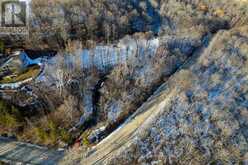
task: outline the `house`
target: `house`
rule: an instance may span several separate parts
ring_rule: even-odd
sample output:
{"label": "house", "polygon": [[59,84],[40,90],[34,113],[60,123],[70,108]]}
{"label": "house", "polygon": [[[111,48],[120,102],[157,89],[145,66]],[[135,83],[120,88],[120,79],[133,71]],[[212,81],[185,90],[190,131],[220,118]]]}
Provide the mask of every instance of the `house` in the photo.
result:
{"label": "house", "polygon": [[21,51],[19,55],[20,59],[22,62],[24,66],[25,67],[36,64],[40,65],[46,60],[56,55],[58,53],[55,51],[48,51],[44,50],[46,51],[40,50],[23,50],[25,51]]}

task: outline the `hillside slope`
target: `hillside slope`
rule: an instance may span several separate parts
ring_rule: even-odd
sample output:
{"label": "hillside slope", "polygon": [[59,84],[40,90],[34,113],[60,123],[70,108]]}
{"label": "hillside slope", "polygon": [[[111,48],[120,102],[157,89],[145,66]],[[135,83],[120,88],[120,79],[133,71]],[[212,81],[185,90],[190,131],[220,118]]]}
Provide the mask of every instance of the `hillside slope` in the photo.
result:
{"label": "hillside slope", "polygon": [[96,146],[92,152],[83,159],[81,163],[86,164],[127,164],[139,164],[152,162],[156,164],[173,163],[186,164],[190,163],[197,164],[205,164],[209,162],[232,163],[239,163],[246,160],[248,149],[247,116],[248,100],[248,81],[247,77],[248,59],[247,53],[248,43],[248,27],[246,26],[228,31],[219,31],[208,47],[199,56],[195,56],[178,72],[171,77],[168,82],[163,85],[149,101],[142,106],[126,123]]}
{"label": "hillside slope", "polygon": [[[157,115],[144,122],[139,130],[136,130],[131,140],[125,145],[112,154],[109,160],[104,158],[99,162],[107,162],[110,164],[117,162],[124,164],[137,162],[138,164],[151,162],[164,164],[166,162],[170,164],[176,163],[181,164],[200,164],[215,163],[226,164],[239,163],[247,161],[248,149],[247,115],[248,105],[248,79],[247,75],[248,71],[247,51],[248,45],[248,26],[223,32],[219,32],[208,48],[194,63],[187,66],[177,73],[166,83],[164,91],[161,92],[162,101],[155,99],[157,102],[152,108],[148,108],[148,111],[155,107],[154,115],[158,110]],[[85,159],[86,162],[91,164],[89,160]],[[89,158],[97,157],[95,154]],[[111,138],[107,140],[110,144]]]}
{"label": "hillside slope", "polygon": [[[60,163],[67,164],[237,164],[245,162],[248,157],[247,130],[248,122],[248,89],[247,85],[248,59],[248,4],[247,0],[96,0],[55,0],[51,1],[37,0],[32,0],[30,19],[30,35],[21,39],[7,35],[6,44],[16,43],[25,49],[52,49],[58,51],[58,55],[51,60],[46,61],[44,73],[37,80],[14,92],[10,91],[4,91],[1,97],[12,104],[26,111],[16,110],[24,113],[20,115],[11,109],[3,111],[1,116],[2,120],[3,135],[16,136],[20,140],[48,146],[72,148]],[[19,146],[17,141],[17,149],[13,146],[5,154],[5,147],[0,146],[0,153],[3,148],[3,158],[12,157],[13,153],[17,153],[17,160],[21,162],[26,162],[25,151],[22,158],[19,154],[26,149],[26,144]],[[0,139],[0,144],[9,146],[13,144]],[[18,119],[14,122],[9,122],[9,119]],[[39,153],[39,148],[33,149]],[[162,86],[154,93],[161,84]],[[4,37],[0,39],[5,41]]]}

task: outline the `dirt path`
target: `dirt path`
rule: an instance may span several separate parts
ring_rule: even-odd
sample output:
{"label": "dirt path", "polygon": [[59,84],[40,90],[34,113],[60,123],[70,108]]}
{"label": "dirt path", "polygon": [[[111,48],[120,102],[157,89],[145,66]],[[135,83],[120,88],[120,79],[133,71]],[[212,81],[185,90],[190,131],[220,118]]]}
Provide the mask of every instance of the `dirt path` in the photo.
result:
{"label": "dirt path", "polygon": [[52,165],[57,164],[58,161],[64,156],[64,152],[62,151],[50,150],[44,147],[42,147],[35,145],[13,141],[2,137],[0,137],[0,161],[7,163],[15,164],[19,163],[26,164],[39,164]]}

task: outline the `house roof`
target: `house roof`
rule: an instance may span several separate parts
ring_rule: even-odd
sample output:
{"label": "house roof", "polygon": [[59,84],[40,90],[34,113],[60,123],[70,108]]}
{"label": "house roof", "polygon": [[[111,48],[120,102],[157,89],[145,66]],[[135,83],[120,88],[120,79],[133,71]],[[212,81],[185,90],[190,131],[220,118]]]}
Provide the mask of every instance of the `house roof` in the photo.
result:
{"label": "house roof", "polygon": [[28,56],[30,59],[34,59],[42,57],[52,57],[56,55],[57,53],[56,51],[50,50],[31,50],[27,49],[26,51],[25,49],[25,52]]}

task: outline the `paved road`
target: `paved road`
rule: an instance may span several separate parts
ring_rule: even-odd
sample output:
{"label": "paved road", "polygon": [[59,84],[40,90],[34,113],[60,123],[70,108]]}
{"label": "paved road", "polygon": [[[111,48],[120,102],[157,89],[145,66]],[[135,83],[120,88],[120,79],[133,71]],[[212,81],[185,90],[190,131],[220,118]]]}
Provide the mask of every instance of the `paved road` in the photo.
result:
{"label": "paved road", "polygon": [[15,163],[32,164],[37,164],[52,165],[57,164],[57,163],[64,155],[64,151],[50,150],[44,147],[42,147],[35,145],[13,141],[2,137],[0,137],[0,161],[2,161],[6,163],[17,164]]}

